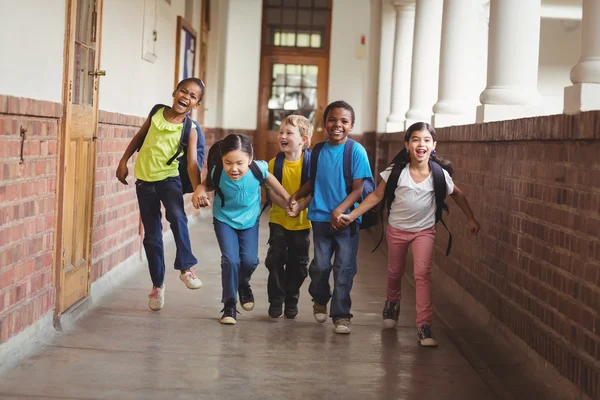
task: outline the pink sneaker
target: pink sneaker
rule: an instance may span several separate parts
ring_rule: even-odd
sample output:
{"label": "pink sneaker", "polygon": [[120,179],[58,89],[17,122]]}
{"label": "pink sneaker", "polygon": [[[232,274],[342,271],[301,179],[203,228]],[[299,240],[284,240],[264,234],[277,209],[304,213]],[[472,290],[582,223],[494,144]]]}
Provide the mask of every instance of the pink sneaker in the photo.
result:
{"label": "pink sneaker", "polygon": [[196,268],[194,267],[188,270],[184,274],[180,274],[180,279],[184,282],[188,289],[198,289],[202,287],[203,285],[202,281],[196,276]]}

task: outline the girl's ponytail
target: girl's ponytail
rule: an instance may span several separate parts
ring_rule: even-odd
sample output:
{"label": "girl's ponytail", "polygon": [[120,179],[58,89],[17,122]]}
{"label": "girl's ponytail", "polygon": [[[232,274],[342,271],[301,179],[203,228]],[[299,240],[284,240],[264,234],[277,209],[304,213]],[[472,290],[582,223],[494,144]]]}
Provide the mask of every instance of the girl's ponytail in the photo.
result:
{"label": "girl's ponytail", "polygon": [[442,158],[435,155],[431,155],[430,158],[433,161],[439,164],[442,168],[446,170],[450,176],[452,176],[454,171],[452,163],[448,160]]}

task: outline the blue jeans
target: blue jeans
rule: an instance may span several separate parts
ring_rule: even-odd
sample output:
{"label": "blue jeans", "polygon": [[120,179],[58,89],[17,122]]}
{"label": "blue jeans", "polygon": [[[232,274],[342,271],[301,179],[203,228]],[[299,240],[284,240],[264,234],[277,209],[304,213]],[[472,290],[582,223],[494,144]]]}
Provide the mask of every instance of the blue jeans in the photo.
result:
{"label": "blue jeans", "polygon": [[[325,306],[331,298],[330,317],[334,320],[341,318],[352,318],[350,293],[353,285],[353,279],[357,272],[357,258],[359,235],[358,231],[351,235],[351,229],[347,228],[339,231],[334,230],[328,222],[312,222],[313,234],[314,257],[309,268],[310,281],[309,292],[315,302]],[[334,288],[332,296],[329,280],[332,269],[334,276]],[[333,266],[331,262],[332,256],[334,256]]]}
{"label": "blue jeans", "polygon": [[161,205],[161,201],[165,207],[166,217],[172,230],[176,246],[176,256],[173,268],[180,270],[185,270],[197,264],[197,260],[192,253],[188,225],[188,220],[184,208],[182,187],[180,177],[171,177],[164,180],[155,182],[136,181],[136,190],[141,217],[144,228],[144,238],[143,243],[147,258],[151,277],[154,287],[160,287],[164,284],[165,269]]}
{"label": "blue jeans", "polygon": [[222,288],[223,288],[222,301],[225,304],[237,304],[237,294],[239,287],[248,287],[251,276],[259,263],[258,254],[259,220],[257,220],[254,226],[250,228],[242,230],[235,229],[225,223],[213,218],[214,229],[221,252]]}

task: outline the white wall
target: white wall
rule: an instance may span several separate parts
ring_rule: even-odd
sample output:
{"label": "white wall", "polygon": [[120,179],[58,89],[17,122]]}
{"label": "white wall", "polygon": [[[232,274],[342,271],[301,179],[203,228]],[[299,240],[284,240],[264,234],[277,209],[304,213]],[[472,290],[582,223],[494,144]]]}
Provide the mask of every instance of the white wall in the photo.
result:
{"label": "white wall", "polygon": [[[332,13],[332,26],[330,56],[330,66],[328,95],[329,101],[343,100],[347,102],[354,108],[356,115],[356,120],[353,133],[363,133],[366,113],[370,112],[370,108],[366,103],[366,83],[368,76],[367,57],[361,59],[357,58],[357,49],[359,45],[360,36],[365,35],[368,39],[370,31],[370,0],[339,0],[334,2]],[[377,90],[376,86],[368,90]]]}
{"label": "white wall", "polygon": [[223,102],[225,62],[227,29],[228,23],[227,17],[229,12],[229,0],[220,0],[217,4],[211,5],[210,18],[210,29],[208,51],[207,72],[206,93],[204,103],[205,111],[205,119],[204,123],[205,127],[219,127],[223,126]]}
{"label": "white wall", "polygon": [[[103,110],[117,112],[130,115],[146,116],[154,103],[170,104],[175,78],[175,52],[177,15],[185,16],[185,0],[172,0],[171,6],[165,0],[157,0],[158,30],[158,59],[152,63],[141,58],[144,8],[144,0],[104,0],[101,60],[101,68],[107,70],[107,75],[101,78],[99,107]],[[199,35],[200,13],[195,11],[192,25]],[[195,2],[194,7],[200,9],[200,2]]]}
{"label": "white wall", "polygon": [[541,24],[538,89],[543,98],[544,114],[559,114],[563,113],[564,93],[564,87],[572,84],[570,80],[570,70],[577,62],[580,56],[581,40],[581,21],[563,21],[556,19],[542,19]]}
{"label": "white wall", "polygon": [[62,85],[65,17],[65,0],[30,0],[16,2],[12,0],[0,0],[0,53],[2,57],[0,64],[0,94],[58,102],[62,101]]}
{"label": "white wall", "polygon": [[222,128],[229,129],[242,129],[255,130],[257,126],[258,98],[260,66],[261,40],[262,0],[229,0],[227,24],[225,31],[225,37],[220,37],[219,41],[225,41],[224,77],[222,117]]}

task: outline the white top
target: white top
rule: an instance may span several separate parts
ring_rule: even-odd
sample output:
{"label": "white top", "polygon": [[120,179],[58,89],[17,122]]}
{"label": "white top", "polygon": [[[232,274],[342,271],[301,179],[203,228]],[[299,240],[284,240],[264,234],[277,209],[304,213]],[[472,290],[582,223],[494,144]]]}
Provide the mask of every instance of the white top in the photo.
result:
{"label": "white top", "polygon": [[[417,184],[412,178],[407,165],[401,172],[395,192],[395,197],[392,203],[388,221],[391,226],[398,229],[410,232],[419,232],[423,230],[431,228],[435,225],[435,213],[436,207],[432,172],[424,181]],[[447,195],[453,194],[454,189],[454,182],[445,169],[443,171],[446,181]],[[392,168],[388,168],[379,174],[387,183]]]}

